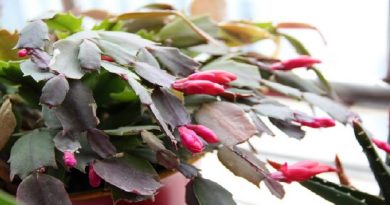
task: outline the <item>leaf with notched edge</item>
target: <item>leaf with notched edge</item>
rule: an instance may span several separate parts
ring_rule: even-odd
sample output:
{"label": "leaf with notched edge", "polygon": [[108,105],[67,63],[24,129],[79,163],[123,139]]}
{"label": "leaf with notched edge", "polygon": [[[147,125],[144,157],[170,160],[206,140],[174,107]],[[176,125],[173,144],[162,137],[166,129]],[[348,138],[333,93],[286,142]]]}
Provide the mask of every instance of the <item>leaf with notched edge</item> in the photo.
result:
{"label": "leaf with notched edge", "polygon": [[265,133],[271,136],[275,136],[275,135],[270,128],[267,127],[267,126],[261,119],[257,114],[252,111],[250,111],[249,114],[260,135],[264,132]]}
{"label": "leaf with notched edge", "polygon": [[36,20],[31,22],[27,25],[20,31],[20,35],[19,40],[16,46],[16,48],[43,48],[45,41],[49,40],[48,32],[48,28],[46,24],[42,21],[40,20]]}
{"label": "leaf with notched edge", "polygon": [[80,81],[70,81],[70,88],[66,97],[62,104],[56,108],[55,107],[55,112],[64,129],[64,132],[71,131],[77,131],[81,132],[86,130],[90,128],[94,128],[98,125],[98,121],[95,115],[95,102],[91,90],[87,87]]}
{"label": "leaf with notched edge", "polygon": [[56,71],[61,74],[63,74],[68,78],[77,79],[81,79],[84,75],[85,74],[81,69],[80,63],[78,58],[78,54],[79,48],[81,41],[71,40],[67,39],[63,39],[63,40],[58,41],[53,44],[54,50],[53,57],[50,63],[50,67],[51,69]]}
{"label": "leaf with notched edge", "polygon": [[136,73],[143,78],[149,82],[153,84],[160,85],[160,86],[169,88],[176,78],[165,71],[158,68],[152,66],[146,63],[140,62],[135,62],[134,67]]}
{"label": "leaf with notched edge", "polygon": [[126,156],[121,158],[114,158],[99,160],[93,165],[96,172],[98,176],[99,176],[107,182],[117,187],[126,192],[128,192],[143,195],[151,195],[155,194],[158,189],[162,186],[156,179],[156,175],[152,170],[151,166],[147,161],[138,159],[134,157]]}
{"label": "leaf with notched edge", "polygon": [[69,90],[69,84],[65,77],[62,75],[57,75],[46,82],[46,83],[42,89],[42,94],[40,98],[40,103],[47,105],[50,108],[58,106],[63,102]]}
{"label": "leaf with notched edge", "polygon": [[149,51],[144,48],[141,48],[138,52],[136,58],[136,59],[138,62],[142,62],[150,65],[156,68],[160,68],[159,62],[156,59]]}
{"label": "leaf with notched edge", "polygon": [[159,111],[154,104],[149,104],[148,107],[150,111],[153,115],[159,125],[161,129],[170,139],[172,144],[173,144],[175,147],[177,142],[175,137],[173,136],[172,132],[169,128],[165,121],[161,115]]}
{"label": "leaf with notched edge", "polygon": [[279,119],[271,118],[270,116],[270,122],[273,124],[288,136],[294,138],[298,139],[302,139],[305,135],[305,131],[301,129],[301,127],[290,122],[281,120]]}
{"label": "leaf with notched edge", "polygon": [[155,88],[153,92],[152,97],[154,103],[157,109],[158,109],[166,123],[168,123],[172,128],[176,128],[178,126],[189,124],[191,121],[190,117],[186,111],[184,106],[182,102],[176,97],[170,93],[169,92],[169,91],[163,88]]}
{"label": "leaf with notched edge", "polygon": [[303,93],[303,99],[311,104],[312,104],[318,107],[329,114],[331,117],[340,122],[344,124],[348,123],[351,119],[355,118],[358,116],[357,114],[352,112],[345,106],[326,97],[321,96],[311,93]]}
{"label": "leaf with notched edge", "polygon": [[52,140],[53,137],[51,132],[47,130],[35,130],[18,139],[15,143],[11,150],[9,162],[11,163],[11,179],[13,179],[15,175],[19,175],[22,179],[26,177],[29,173],[39,168],[46,166],[51,166],[56,167],[56,164],[54,150],[54,144]]}
{"label": "leaf with notched edge", "polygon": [[193,180],[193,189],[196,197],[200,205],[236,205],[232,197],[232,194],[217,183],[210,180],[199,177],[198,177]]}
{"label": "leaf with notched edge", "polygon": [[31,76],[34,80],[38,82],[40,81],[49,79],[55,76],[54,74],[46,71],[42,71],[37,65],[30,60],[27,60],[20,64],[20,68],[23,73],[24,76]]}
{"label": "leaf with notched edge", "polygon": [[127,65],[132,64],[135,60],[135,54],[117,44],[104,40],[98,40],[98,45],[103,52],[105,54],[111,57],[119,64],[123,65]]}
{"label": "leaf with notched edge", "polygon": [[240,152],[245,153],[246,157],[250,158],[251,161],[261,168],[267,172],[263,173],[258,172],[257,170],[235,153],[226,147],[221,147],[218,151],[218,158],[222,164],[237,176],[242,177],[252,183],[256,186],[259,186],[261,181],[265,178],[266,178],[265,173],[268,173],[268,171],[265,166],[265,163],[256,158],[253,154],[242,149],[236,148],[234,149],[239,149]]}
{"label": "leaf with notched edge", "polygon": [[78,55],[78,60],[79,58],[81,68],[85,70],[86,71],[94,71],[100,69],[101,61],[100,53],[101,53],[100,49],[98,48],[96,44],[89,40],[83,40],[83,41],[80,45],[80,47]]}
{"label": "leaf with notched edge", "polygon": [[170,47],[164,47],[154,46],[152,47],[148,47],[147,50],[151,52],[163,65],[165,65],[168,70],[175,75],[186,76],[187,76],[193,73],[193,72],[201,65],[189,57],[180,52],[180,50],[176,48]]}
{"label": "leaf with notched edge", "polygon": [[18,187],[16,195],[17,201],[24,203],[22,204],[35,205],[70,205],[72,204],[63,184],[61,181],[49,175],[45,174],[33,174],[28,177],[24,179]]}
{"label": "leaf with notched edge", "polygon": [[14,130],[16,126],[16,119],[14,114],[12,111],[12,105],[9,99],[6,99],[3,103],[0,108],[0,150],[5,146]]}
{"label": "leaf with notched edge", "polygon": [[55,111],[53,109],[49,109],[47,106],[43,105],[42,107],[42,111],[41,111],[44,122],[47,128],[55,130],[56,129],[61,129],[62,127],[61,123],[60,122],[55,114]]}
{"label": "leaf with notched edge", "polygon": [[67,151],[74,152],[81,148],[81,143],[80,145],[79,137],[80,133],[76,133],[68,132],[64,133],[61,131],[57,133],[53,140],[56,148],[60,151],[63,152]]}
{"label": "leaf with notched edge", "polygon": [[18,55],[18,50],[14,49],[15,45],[17,42],[19,38],[19,36],[17,32],[16,31],[12,33],[9,31],[5,29],[1,29],[0,32],[0,60],[6,61],[13,60],[19,60],[20,58]]}
{"label": "leaf with notched edge", "polygon": [[92,128],[87,130],[87,136],[88,142],[92,150],[96,152],[99,156],[103,158],[107,158],[110,157],[116,153],[116,149],[113,144],[109,141],[109,137],[102,131],[95,128]]}
{"label": "leaf with notched edge", "polygon": [[98,31],[99,36],[104,40],[116,44],[120,46],[125,50],[129,51],[131,54],[135,55],[138,51],[140,49],[149,46],[153,46],[155,43],[146,39],[144,39],[141,37],[135,34],[123,32],[111,31]]}
{"label": "leaf with notched edge", "polygon": [[252,123],[246,116],[246,114],[241,107],[232,103],[226,102],[216,102],[212,103],[205,104],[196,112],[195,117],[197,122],[209,128],[215,132],[219,138],[222,144],[228,147],[231,147],[237,144],[247,141],[251,137],[257,133],[257,129]]}

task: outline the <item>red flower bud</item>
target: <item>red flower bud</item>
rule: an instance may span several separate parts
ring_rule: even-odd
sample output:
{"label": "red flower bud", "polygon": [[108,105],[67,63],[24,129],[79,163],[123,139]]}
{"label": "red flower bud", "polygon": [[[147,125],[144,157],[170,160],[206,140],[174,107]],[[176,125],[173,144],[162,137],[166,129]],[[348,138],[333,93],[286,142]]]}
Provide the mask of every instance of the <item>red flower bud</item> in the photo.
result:
{"label": "red flower bud", "polygon": [[186,148],[193,153],[199,153],[203,151],[203,147],[204,147],[202,142],[199,138],[199,137],[194,131],[189,129],[184,126],[180,126],[178,129],[181,142],[185,148]]}
{"label": "red flower bud", "polygon": [[90,186],[95,188],[99,186],[101,183],[101,179],[94,170],[93,166],[91,165],[89,165],[88,177]]}
{"label": "red flower bud", "polygon": [[198,135],[203,138],[206,142],[211,143],[218,143],[219,141],[219,140],[216,134],[210,129],[205,126],[201,125],[197,125],[189,124],[184,126],[192,130]]}
{"label": "red flower bud", "polygon": [[305,126],[313,128],[327,128],[335,126],[335,121],[333,119],[327,118],[316,118],[312,121],[306,121],[300,120],[296,121],[298,122],[303,126]]}
{"label": "red flower bud", "polygon": [[301,67],[310,67],[317,63],[321,63],[321,61],[317,59],[311,58],[313,57],[303,55],[296,58],[283,61],[275,63],[271,65],[271,70],[290,70]]}
{"label": "red flower bud", "polygon": [[228,83],[237,79],[237,76],[234,74],[226,71],[218,70],[211,70],[207,71],[204,71],[192,74],[185,79],[190,80],[205,80],[209,81],[223,85]]}
{"label": "red flower bud", "polygon": [[66,167],[71,168],[75,167],[77,164],[77,160],[76,160],[73,152],[69,151],[65,151],[63,157],[64,163]]}
{"label": "red flower bud", "polygon": [[26,57],[28,53],[28,50],[25,48],[18,51],[18,56],[21,58]]}
{"label": "red flower bud", "polygon": [[372,138],[371,141],[379,148],[383,150],[387,153],[390,154],[390,145],[387,143],[383,141],[376,139]]}
{"label": "red flower bud", "polygon": [[101,55],[101,60],[102,60],[110,62],[114,62],[114,59],[109,56],[105,55]]}
{"label": "red flower bud", "polygon": [[270,175],[273,179],[284,182],[289,183],[293,182],[294,181],[300,182],[305,181],[318,174],[320,174],[326,172],[334,172],[338,170],[325,164],[320,163],[315,161],[303,161],[294,164],[290,166],[286,163],[281,166],[278,171],[273,173]]}
{"label": "red flower bud", "polygon": [[195,94],[201,94],[216,95],[224,93],[224,89],[225,90],[223,86],[206,80],[190,80],[182,82],[177,82],[177,81],[172,84],[172,88],[183,92],[188,95]]}

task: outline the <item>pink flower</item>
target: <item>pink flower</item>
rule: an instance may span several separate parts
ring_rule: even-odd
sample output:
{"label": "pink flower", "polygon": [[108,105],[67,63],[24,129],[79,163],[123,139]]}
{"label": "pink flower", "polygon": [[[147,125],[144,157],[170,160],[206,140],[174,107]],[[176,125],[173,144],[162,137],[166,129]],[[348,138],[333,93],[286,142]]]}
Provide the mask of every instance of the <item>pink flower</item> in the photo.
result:
{"label": "pink flower", "polygon": [[317,59],[315,59],[309,56],[308,56],[303,55],[296,58],[291,59],[275,63],[271,65],[271,70],[290,70],[301,67],[310,67],[317,63],[321,63],[321,61]]}
{"label": "pink flower", "polygon": [[99,186],[101,183],[101,179],[94,170],[92,163],[90,166],[89,164],[89,169],[88,174],[89,182],[90,186],[95,188]]}
{"label": "pink flower", "polygon": [[389,154],[390,154],[390,145],[387,143],[383,141],[376,139],[372,138],[371,140],[376,146],[384,151]]}
{"label": "pink flower", "polygon": [[216,134],[210,129],[205,126],[201,125],[187,124],[185,127],[192,130],[198,135],[203,138],[206,142],[211,143],[218,143],[219,141],[219,140]]}
{"label": "pink flower", "polygon": [[314,118],[314,120],[312,121],[296,120],[303,126],[305,126],[313,128],[327,128],[335,126],[335,121],[333,119],[327,118]]}
{"label": "pink flower", "polygon": [[18,51],[18,56],[21,58],[26,57],[28,53],[28,50],[25,48]]}
{"label": "pink flower", "polygon": [[286,163],[282,165],[278,165],[277,163],[273,162],[272,166],[277,167],[278,167],[278,171],[275,172],[270,175],[273,179],[283,182],[290,183],[294,181],[300,182],[305,181],[309,179],[318,174],[320,174],[326,172],[335,172],[338,170],[337,169],[321,163],[314,161],[301,161],[289,166],[287,163]]}
{"label": "pink flower", "polygon": [[184,126],[180,126],[178,129],[180,138],[182,143],[184,147],[193,153],[199,153],[203,151],[203,148],[204,146],[202,142],[199,138],[199,137],[193,130],[189,129]]}
{"label": "pink flower", "polygon": [[73,152],[69,151],[65,151],[63,157],[64,163],[66,167],[71,168],[75,167],[77,165],[77,161],[75,157]]}
{"label": "pink flower", "polygon": [[209,81],[223,85],[228,83],[237,79],[237,76],[234,74],[226,71],[218,70],[211,70],[207,71],[204,71],[192,74],[186,78],[181,80],[205,80]]}
{"label": "pink flower", "polygon": [[101,55],[101,60],[102,60],[110,62],[114,62],[114,59],[109,56],[105,55]]}
{"label": "pink flower", "polygon": [[195,94],[201,94],[216,95],[221,94],[223,93],[225,89],[222,85],[205,80],[187,80],[189,81],[179,82],[175,82],[172,84],[172,88],[177,89],[175,90],[181,91],[188,95]]}

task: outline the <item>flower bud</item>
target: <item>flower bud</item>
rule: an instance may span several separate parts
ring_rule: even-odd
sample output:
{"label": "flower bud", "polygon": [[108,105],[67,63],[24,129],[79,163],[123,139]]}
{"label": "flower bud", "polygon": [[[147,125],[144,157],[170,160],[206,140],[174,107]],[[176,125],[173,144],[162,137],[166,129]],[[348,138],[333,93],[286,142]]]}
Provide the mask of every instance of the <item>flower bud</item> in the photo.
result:
{"label": "flower bud", "polygon": [[75,167],[77,165],[77,161],[75,157],[73,152],[69,151],[65,151],[63,157],[64,163],[66,167],[71,168]]}
{"label": "flower bud", "polygon": [[325,128],[334,127],[335,125],[335,121],[333,119],[327,118],[314,118],[314,120],[312,121],[306,121],[300,120],[296,121],[298,122],[303,126],[305,126],[313,128]]}
{"label": "flower bud", "polygon": [[196,73],[190,75],[185,79],[192,80],[205,80],[209,81],[223,85],[228,83],[237,79],[237,76],[234,74],[226,71],[218,70],[207,70],[209,71],[204,71]]}
{"label": "flower bud", "polygon": [[189,81],[179,82],[175,82],[172,84],[172,88],[177,89],[175,90],[181,91],[188,95],[195,94],[201,94],[216,95],[224,93],[224,89],[225,90],[223,86],[206,80],[187,80]]}
{"label": "flower bud", "polygon": [[271,70],[290,70],[301,67],[310,67],[317,63],[321,63],[321,61],[317,59],[315,59],[309,56],[308,56],[303,55],[296,58],[291,59],[275,63],[271,65]]}
{"label": "flower bud", "polygon": [[390,154],[390,145],[387,143],[383,141],[376,139],[372,138],[371,140],[378,148],[383,150],[387,153]]}
{"label": "flower bud", "polygon": [[93,166],[91,165],[89,165],[88,177],[90,186],[95,188],[99,186],[101,183],[101,179],[94,170]]}
{"label": "flower bud", "polygon": [[218,143],[219,141],[219,140],[216,134],[210,129],[205,126],[201,125],[197,125],[189,124],[184,126],[192,130],[198,135],[203,138],[206,142],[211,143]]}
{"label": "flower bud", "polygon": [[182,143],[184,147],[193,153],[199,153],[203,151],[203,148],[204,146],[202,142],[199,138],[199,137],[193,130],[189,129],[184,126],[180,126],[178,129],[180,138]]}
{"label": "flower bud", "polygon": [[105,55],[101,55],[101,60],[102,60],[110,62],[114,62],[114,59],[109,56]]}
{"label": "flower bud", "polygon": [[325,164],[320,163],[315,161],[302,161],[289,166],[287,163],[286,163],[280,166],[277,172],[273,173],[269,176],[276,180],[288,183],[290,183],[294,181],[300,182],[305,181],[309,179],[318,174],[320,174],[326,172],[335,172],[338,170]]}
{"label": "flower bud", "polygon": [[28,50],[25,48],[18,51],[18,56],[21,58],[26,57],[28,53]]}

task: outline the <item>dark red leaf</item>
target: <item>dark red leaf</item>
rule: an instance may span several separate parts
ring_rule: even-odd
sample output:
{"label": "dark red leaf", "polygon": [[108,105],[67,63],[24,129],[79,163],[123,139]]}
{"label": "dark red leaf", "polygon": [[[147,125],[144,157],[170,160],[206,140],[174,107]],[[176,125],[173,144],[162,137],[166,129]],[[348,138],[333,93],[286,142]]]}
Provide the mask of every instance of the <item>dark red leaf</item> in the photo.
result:
{"label": "dark red leaf", "polygon": [[40,98],[40,103],[47,105],[50,108],[58,106],[63,102],[69,90],[69,84],[64,75],[57,75],[46,82],[45,86],[42,89],[42,94]]}
{"label": "dark red leaf", "polygon": [[95,113],[95,102],[93,98],[92,91],[87,87],[80,81],[75,80],[70,82],[70,88],[68,93],[65,99],[62,104],[55,109],[55,112],[64,129],[64,132],[71,131],[77,131],[81,132],[86,130],[89,128],[95,128],[98,122]]}
{"label": "dark red leaf", "polygon": [[18,201],[22,202],[23,204],[34,205],[52,205],[56,204],[61,205],[70,205],[72,204],[68,195],[64,187],[64,184],[59,180],[51,176],[44,174],[32,174],[23,180],[19,187],[18,187],[16,196]]}
{"label": "dark red leaf", "polygon": [[109,141],[109,137],[102,131],[95,128],[92,128],[87,130],[87,136],[88,142],[92,150],[96,152],[99,156],[103,158],[107,158],[115,154],[116,153],[116,149],[113,144]]}
{"label": "dark red leaf", "polygon": [[97,161],[94,165],[94,169],[97,174],[103,179],[107,182],[123,190],[124,191],[142,195],[153,195],[162,185],[155,179],[155,175],[138,166],[144,161],[135,161],[127,159],[128,157],[122,158],[113,158],[102,160]]}
{"label": "dark red leaf", "polygon": [[169,124],[172,128],[179,126],[188,124],[192,121],[191,120],[183,104],[178,98],[173,95],[167,90],[163,88],[155,88],[153,92],[152,97],[154,103],[156,107],[159,111],[165,122]]}

